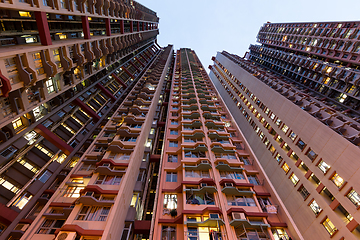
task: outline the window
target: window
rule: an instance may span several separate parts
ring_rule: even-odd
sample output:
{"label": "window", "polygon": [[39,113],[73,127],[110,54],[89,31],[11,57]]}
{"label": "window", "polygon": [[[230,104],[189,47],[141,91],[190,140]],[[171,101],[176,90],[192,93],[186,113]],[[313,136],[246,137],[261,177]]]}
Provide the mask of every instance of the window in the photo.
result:
{"label": "window", "polygon": [[49,94],[55,92],[55,89],[53,80],[50,78],[45,82],[45,83]]}
{"label": "window", "polygon": [[123,176],[107,175],[99,175],[95,183],[95,184],[110,185],[119,185],[121,181],[122,177]]}
{"label": "window", "polygon": [[52,173],[47,170],[41,175],[42,176],[38,178],[38,180],[44,183],[51,177]]}
{"label": "window", "polygon": [[322,224],[327,231],[331,236],[336,233],[337,229],[334,225],[329,219],[330,218],[326,218],[322,223]]}
{"label": "window", "polygon": [[330,165],[326,164],[323,160],[321,160],[318,166],[318,167],[324,174],[330,169]]}
{"label": "window", "polygon": [[178,131],[176,130],[170,130],[170,135],[178,135]]}
{"label": "window", "polygon": [[169,147],[178,147],[178,142],[172,141],[169,142]]}
{"label": "window", "polygon": [[253,198],[252,197],[242,196],[226,196],[228,205],[231,206],[256,206],[256,204]]}
{"label": "window", "polygon": [[280,228],[274,228],[276,229],[272,229],[272,233],[275,240],[289,240],[289,237],[285,230]]}
{"label": "window", "polygon": [[38,74],[39,75],[44,74],[44,70],[41,58],[40,52],[32,54],[35,66],[36,71]]}
{"label": "window", "polygon": [[125,154],[120,155],[119,161],[120,160],[129,160],[130,159],[130,155],[132,154],[123,153]]}
{"label": "window", "polygon": [[289,128],[288,126],[284,124],[281,130],[285,133],[287,133],[287,132]]}
{"label": "window", "polygon": [[345,182],[343,178],[341,178],[336,172],[331,179],[332,182],[339,188],[341,188]]}
{"label": "window", "polygon": [[315,200],[313,200],[309,206],[311,209],[315,214],[316,215],[318,215],[322,210],[320,206],[319,206]]}
{"label": "window", "polygon": [[162,229],[161,240],[176,240],[176,227],[168,226],[162,226]]}
{"label": "window", "polygon": [[198,151],[200,152],[185,151],[184,156],[185,154],[185,158],[202,158],[206,157],[206,156],[205,152]]}
{"label": "window", "polygon": [[63,197],[69,197],[76,198],[80,197],[80,191],[85,188],[83,187],[76,187],[68,186],[65,191]]}
{"label": "window", "polygon": [[177,172],[167,172],[166,178],[166,182],[177,182]]}
{"label": "window", "polygon": [[165,194],[164,197],[164,206],[162,206],[166,209],[176,209],[177,207],[177,195],[175,194]]}
{"label": "window", "polygon": [[3,177],[0,177],[0,185],[3,187],[16,194],[17,193],[21,190],[20,189],[12,183],[8,181]]}
{"label": "window", "polygon": [[91,221],[106,221],[106,219],[110,211],[110,207],[91,206],[83,206],[78,215],[76,219],[76,220]]}
{"label": "window", "polygon": [[48,219],[44,221],[44,222],[38,231],[37,234],[55,234],[55,232],[56,230],[61,228],[63,225],[65,221],[66,220],[58,220]]}
{"label": "window", "polygon": [[280,154],[277,154],[275,158],[278,163],[280,163],[282,160],[283,159]]}
{"label": "window", "polygon": [[95,170],[96,166],[95,165],[87,164],[83,163],[83,164],[80,169],[80,171],[88,171]]}
{"label": "window", "polygon": [[305,201],[310,194],[304,186],[301,186],[298,191],[299,191],[300,195],[301,194]]}
{"label": "window", "polygon": [[259,179],[255,176],[253,176],[249,175],[248,178],[249,182],[255,185],[260,185],[260,183]]}
{"label": "window", "polygon": [[174,117],[178,116],[178,113],[176,112],[172,112],[172,116]]}
{"label": "window", "polygon": [[176,155],[168,155],[168,162],[178,162],[178,156]]}
{"label": "window", "polygon": [[185,173],[185,177],[198,178],[208,178],[210,177],[209,172],[210,171],[200,171],[186,170]]}
{"label": "window", "polygon": [[245,179],[244,175],[242,173],[236,172],[230,172],[220,171],[220,176],[221,178],[230,179]]}
{"label": "window", "polygon": [[290,171],[290,169],[287,163],[284,163],[282,166],[282,168],[286,174]]}
{"label": "window", "polygon": [[299,179],[293,172],[290,177],[291,182],[295,185],[299,182]]}
{"label": "window", "polygon": [[12,122],[12,123],[14,130],[17,130],[23,127],[23,123],[21,119],[22,118],[18,118],[13,121]]}
{"label": "window", "polygon": [[32,197],[32,195],[28,193],[25,193],[25,194],[18,198],[13,205],[18,208],[21,209],[23,209],[24,205],[25,207],[28,202],[29,202]]}
{"label": "window", "polygon": [[199,238],[198,229],[196,228],[190,228],[189,226],[188,231],[188,240],[198,240]]}
{"label": "window", "polygon": [[314,161],[317,156],[317,155],[313,150],[309,149],[307,152],[307,154],[306,154],[311,161]]}
{"label": "window", "polygon": [[302,150],[304,150],[305,146],[306,146],[305,142],[303,142],[300,138],[296,145]]}
{"label": "window", "polygon": [[295,134],[292,130],[289,136],[289,137],[293,142],[296,138],[297,136],[297,134]]}
{"label": "window", "polygon": [[360,205],[360,196],[356,191],[352,189],[347,195],[347,198],[357,207],[359,207]]}
{"label": "window", "polygon": [[251,165],[251,164],[250,160],[246,157],[242,157],[241,160],[243,161],[244,165]]}
{"label": "window", "polygon": [[178,122],[174,120],[171,120],[171,125],[178,125]]}

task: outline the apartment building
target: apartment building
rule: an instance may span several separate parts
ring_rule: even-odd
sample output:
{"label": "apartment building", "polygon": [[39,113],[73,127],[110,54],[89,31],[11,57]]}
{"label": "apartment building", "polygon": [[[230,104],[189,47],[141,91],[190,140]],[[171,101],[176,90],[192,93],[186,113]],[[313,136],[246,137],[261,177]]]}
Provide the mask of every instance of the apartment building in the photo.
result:
{"label": "apartment building", "polygon": [[214,65],[209,66],[211,79],[236,120],[264,170],[293,219],[305,239],[360,239],[360,216],[358,211],[360,202],[359,175],[359,144],[360,140],[359,101],[359,67],[360,31],[359,22],[334,22],[318,23],[264,23],[258,34],[258,41],[262,45],[250,45],[250,52],[246,53],[244,58],[224,51],[213,57]]}
{"label": "apartment building", "polygon": [[[64,221],[73,209],[75,200],[85,194],[91,190],[85,188],[91,177],[100,174],[105,182],[111,182],[113,189],[103,189],[98,186],[93,189],[94,194],[107,194],[107,203],[97,205],[98,195],[89,202],[102,207],[101,224],[93,228],[97,237],[104,229],[105,213],[116,214],[116,207],[111,209],[110,205],[116,205],[114,194],[127,167],[126,161],[119,163],[108,160],[108,165],[97,173],[96,159],[102,160],[110,140],[117,134],[122,134],[113,145],[116,154],[122,154],[124,160],[132,160],[129,153],[141,131],[137,131],[144,119],[137,115],[146,115],[147,109],[152,98],[156,99],[160,97],[160,90],[154,95],[159,79],[152,79],[160,74],[167,61],[166,55],[170,50],[160,49],[156,42],[158,19],[155,12],[132,0],[78,1],[56,0],[32,1],[5,1],[0,3],[0,77],[1,81],[0,107],[0,239],[20,239],[27,229],[29,232],[23,239],[54,239],[54,231],[60,231],[60,227],[69,228]],[[140,91],[145,77],[151,86],[140,95],[129,96],[129,92]],[[83,238],[81,233],[87,233],[88,227],[73,225],[78,235],[77,239]],[[155,164],[141,164],[137,162],[133,171],[142,171],[146,178],[144,169]],[[120,224],[111,234],[115,236],[121,234],[125,219],[119,218]],[[124,111],[132,111],[134,116],[126,118],[115,114],[120,108]],[[128,184],[129,189],[141,189],[146,186],[131,185],[134,181]],[[128,122],[127,128],[120,130],[117,123]],[[37,235],[37,230],[44,234],[29,238],[30,231]],[[34,230],[43,220],[46,219],[43,228]],[[105,125],[110,130],[104,133]],[[59,197],[61,202],[56,202]]]}
{"label": "apartment building", "polygon": [[203,240],[218,239],[303,239],[292,218],[277,194],[277,191],[270,182],[258,160],[227,107],[222,100],[194,51],[190,49],[182,48],[176,54],[165,132],[163,153],[159,169],[160,175],[156,193],[156,213],[151,231],[152,239],[170,240],[175,239],[199,239]]}

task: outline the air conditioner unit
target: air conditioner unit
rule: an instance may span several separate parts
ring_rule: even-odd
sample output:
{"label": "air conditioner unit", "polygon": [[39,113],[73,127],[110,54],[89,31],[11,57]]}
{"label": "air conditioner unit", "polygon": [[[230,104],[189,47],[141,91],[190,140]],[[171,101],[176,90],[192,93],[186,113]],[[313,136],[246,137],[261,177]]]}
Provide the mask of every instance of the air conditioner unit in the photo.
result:
{"label": "air conditioner unit", "polygon": [[233,187],[233,183],[225,183],[225,187]]}
{"label": "air conditioner unit", "polygon": [[218,165],[224,165],[226,163],[222,162],[218,162]]}
{"label": "air conditioner unit", "polygon": [[94,192],[86,192],[85,196],[93,196]]}
{"label": "air conditioner unit", "polygon": [[110,167],[110,163],[103,163],[103,165],[101,166]]}
{"label": "air conditioner unit", "polygon": [[209,213],[209,218],[212,219],[219,219],[219,217],[220,219],[219,214],[217,214],[211,213],[210,215]]}
{"label": "air conditioner unit", "polygon": [[202,160],[201,163],[207,164],[210,163],[206,160]]}
{"label": "air conditioner unit", "polygon": [[200,183],[200,187],[206,187],[207,185],[207,183]]}
{"label": "air conditioner unit", "polygon": [[233,212],[232,214],[232,218],[235,220],[236,219],[246,219],[245,214],[243,213],[237,212]]}
{"label": "air conditioner unit", "polygon": [[59,234],[57,236],[55,240],[71,240],[76,238],[76,232],[59,232]]}

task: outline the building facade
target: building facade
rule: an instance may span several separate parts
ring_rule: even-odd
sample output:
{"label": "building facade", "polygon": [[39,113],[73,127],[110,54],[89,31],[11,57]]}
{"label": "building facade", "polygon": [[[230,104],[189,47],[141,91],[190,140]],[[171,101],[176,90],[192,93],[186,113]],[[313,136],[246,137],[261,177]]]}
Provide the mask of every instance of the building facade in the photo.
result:
{"label": "building facade", "polygon": [[225,104],[221,99],[201,63],[192,49],[179,49],[176,54],[165,132],[162,157],[159,169],[160,174],[159,182],[156,192],[156,213],[151,231],[152,239],[170,240],[175,239],[199,239],[203,240],[218,239],[303,239],[293,220],[281,201],[250,147]]}
{"label": "building facade", "polygon": [[359,22],[323,23],[267,23],[259,30],[258,41],[262,45],[251,45],[249,53],[243,58],[224,51],[213,57],[214,65],[210,66],[211,71],[210,76],[215,86],[236,120],[264,170],[294,220],[304,239],[358,239],[360,235],[360,215],[358,211],[360,203],[359,174],[359,139],[360,135],[359,106],[359,65],[360,33]]}
{"label": "building facade", "polygon": [[[121,235],[123,228],[130,225],[119,217],[120,225],[115,227],[104,223],[113,221],[112,215],[124,210],[125,215],[130,205],[126,205],[126,211],[116,201],[128,203],[133,197],[134,190],[140,196],[145,188],[152,188],[133,179],[125,180],[125,171],[130,163],[135,172],[143,172],[137,179],[146,179],[145,170],[155,165],[132,161],[133,144],[147,139],[142,130],[149,131],[148,127],[139,130],[148,111],[153,119],[164,80],[160,81],[172,48],[161,49],[156,43],[158,19],[155,12],[132,0],[79,1],[57,0],[25,1],[2,1],[0,5],[0,76],[1,82],[0,107],[0,239],[53,239],[56,233],[68,230],[70,239],[84,239],[89,230],[92,236],[101,236],[107,225],[114,237]],[[89,211],[97,218],[96,227],[78,225],[66,221],[83,197],[91,191],[95,194],[83,203],[87,206],[94,205]],[[122,190],[130,197],[114,198],[114,193],[121,187],[120,180],[131,190]],[[130,207],[128,220],[142,219]],[[111,156],[104,154],[109,144],[115,149]],[[151,204],[144,201],[138,203],[150,208]],[[121,111],[132,112],[125,119]],[[122,161],[116,161],[115,154],[122,155]],[[156,104],[149,109],[152,98],[156,99]],[[120,131],[122,137],[110,142]],[[147,152],[140,147],[135,155]],[[95,187],[92,177],[99,176]],[[96,165],[96,160],[104,160]],[[140,134],[142,140],[136,140]],[[105,183],[112,186],[103,187]]]}

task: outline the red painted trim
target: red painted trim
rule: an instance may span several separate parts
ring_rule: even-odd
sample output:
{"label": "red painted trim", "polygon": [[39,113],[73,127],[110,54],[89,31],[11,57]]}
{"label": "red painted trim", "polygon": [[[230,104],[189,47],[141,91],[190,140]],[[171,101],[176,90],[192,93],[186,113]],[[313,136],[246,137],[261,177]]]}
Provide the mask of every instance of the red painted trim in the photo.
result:
{"label": "red painted trim", "polygon": [[133,21],[130,21],[130,33],[133,33]]}
{"label": "red painted trim", "polygon": [[149,162],[159,162],[161,157],[161,155],[157,154],[151,154],[149,160]]}
{"label": "red painted trim", "polygon": [[202,210],[183,210],[182,214],[202,214],[200,215],[207,213],[217,213],[222,214],[222,212],[220,208],[218,207],[207,207]]}
{"label": "red painted trim", "polygon": [[135,58],[144,68],[145,64],[140,61],[136,56]]}
{"label": "red painted trim", "polygon": [[128,62],[139,72],[141,71],[132,61]]}
{"label": "red painted trim", "polygon": [[139,33],[140,29],[140,22],[137,22],[137,30]]}
{"label": "red painted trim", "polygon": [[280,222],[271,222],[268,218],[268,223],[269,223],[271,227],[280,227],[287,228],[288,225],[286,223]]}
{"label": "red painted trim", "polygon": [[3,224],[9,225],[13,222],[18,215],[19,213],[7,207],[6,206],[6,205],[0,203],[0,222],[5,223]]}
{"label": "red painted trim", "polygon": [[50,32],[47,19],[46,12],[34,11],[38,30],[40,39],[42,45],[49,46],[47,45],[52,45],[52,41],[51,39]]}
{"label": "red painted trim", "polygon": [[56,202],[52,202],[51,204],[50,202],[50,207],[65,207],[63,208],[69,207],[73,204],[71,203]]}
{"label": "red painted trim", "polygon": [[124,67],[121,68],[133,79],[135,79],[134,75],[132,73],[131,74],[129,70]]}
{"label": "red painted trim", "polygon": [[118,194],[119,191],[117,190],[104,190],[98,186],[96,185],[87,185],[85,188],[80,191],[80,193],[82,193],[86,192],[91,191],[102,194]]}
{"label": "red painted trim", "polygon": [[228,215],[232,213],[233,212],[240,212],[245,213],[246,216],[255,217],[268,217],[268,213],[264,212],[249,212],[244,209],[245,208],[239,207],[232,207],[228,209],[227,212]]}
{"label": "red painted trim", "polygon": [[66,224],[62,227],[61,227],[60,231],[66,231],[75,232],[80,235],[83,236],[102,236],[104,231],[102,230],[92,230],[84,229],[81,227],[77,225],[73,224]]}
{"label": "red painted trim", "polygon": [[103,93],[109,97],[114,101],[116,101],[116,97],[109,91],[103,86],[99,83],[98,84],[97,82],[96,87],[102,91]]}
{"label": "red painted trim", "polygon": [[106,34],[107,36],[111,36],[111,28],[110,19],[108,18],[105,19],[106,30]]}
{"label": "red painted trim", "polygon": [[151,221],[149,220],[135,220],[134,225],[134,233],[139,234],[148,234],[150,233],[151,225]]}
{"label": "red painted trim", "polygon": [[65,142],[52,132],[45,127],[44,125],[40,124],[34,128],[35,131],[41,135],[50,142],[58,148],[62,150],[65,154],[69,155],[74,149]]}
{"label": "red painted trim", "polygon": [[99,121],[101,117],[88,106],[78,98],[77,98],[72,102],[77,105],[84,111],[93,118],[93,120],[97,122],[98,121]]}
{"label": "red painted trim", "polygon": [[143,53],[150,59],[152,58],[144,51]]}
{"label": "red painted trim", "polygon": [[9,94],[12,88],[11,85],[10,80],[8,79],[3,75],[2,74],[0,69],[0,77],[2,84],[1,90],[2,92],[3,97],[8,97]]}
{"label": "red painted trim", "polygon": [[96,163],[96,166],[99,166],[103,164],[104,163],[109,163],[114,166],[123,166],[127,167],[128,165],[128,163],[117,163],[115,162],[111,159],[102,159],[101,161]]}
{"label": "red painted trim", "polygon": [[179,224],[183,224],[183,214],[181,214],[177,217],[172,219],[159,219],[159,223],[168,223]]}
{"label": "red painted trim", "polygon": [[124,34],[124,20],[120,20],[120,33],[123,34]]}
{"label": "red painted trim", "polygon": [[111,76],[115,78],[115,80],[119,82],[125,89],[127,86],[116,74],[112,73]]}
{"label": "red painted trim", "polygon": [[81,17],[82,21],[82,26],[84,35],[84,39],[91,39],[89,24],[89,21],[87,16],[83,16]]}
{"label": "red painted trim", "polygon": [[164,189],[166,188],[162,189],[162,193],[167,193],[165,192],[173,193],[171,192],[181,193],[182,191],[182,186],[180,183],[180,185],[173,189]]}

